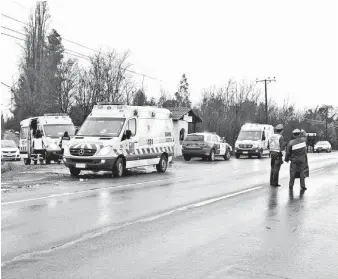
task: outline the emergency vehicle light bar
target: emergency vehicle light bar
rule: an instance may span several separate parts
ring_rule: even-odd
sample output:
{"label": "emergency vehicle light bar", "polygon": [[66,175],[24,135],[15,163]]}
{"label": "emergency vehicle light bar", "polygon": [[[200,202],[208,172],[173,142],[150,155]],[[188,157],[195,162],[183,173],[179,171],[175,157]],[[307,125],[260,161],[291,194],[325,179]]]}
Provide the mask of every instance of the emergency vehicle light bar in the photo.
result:
{"label": "emergency vehicle light bar", "polygon": [[120,102],[98,102],[97,105],[124,105],[124,103]]}
{"label": "emergency vehicle light bar", "polygon": [[68,114],[64,113],[46,113],[48,114],[44,114],[44,116],[68,116]]}

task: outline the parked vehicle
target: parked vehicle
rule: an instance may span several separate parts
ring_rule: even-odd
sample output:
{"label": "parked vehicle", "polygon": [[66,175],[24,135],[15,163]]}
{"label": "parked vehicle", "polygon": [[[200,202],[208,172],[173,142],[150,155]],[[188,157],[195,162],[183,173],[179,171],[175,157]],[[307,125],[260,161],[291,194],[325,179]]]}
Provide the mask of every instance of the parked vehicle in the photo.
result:
{"label": "parked vehicle", "polygon": [[33,139],[35,134],[37,130],[41,131],[43,139],[46,144],[45,150],[45,154],[42,155],[48,165],[52,161],[61,162],[62,158],[62,152],[59,143],[60,139],[66,130],[70,136],[73,136],[75,132],[75,128],[70,117],[66,114],[54,113],[56,114],[46,114],[43,116],[29,118],[22,121],[20,123],[21,128],[20,133],[20,144],[19,142],[21,156],[23,157],[26,165],[30,164],[32,160],[36,163],[37,159],[33,151]]}
{"label": "parked vehicle", "polygon": [[314,148],[314,152],[318,153],[321,152],[326,152],[328,153],[332,151],[332,149],[331,144],[327,141],[319,141],[315,144]]}
{"label": "parked vehicle", "polygon": [[224,138],[219,137],[217,134],[211,133],[195,133],[191,134],[188,134],[183,142],[182,149],[182,154],[185,161],[189,161],[193,158],[198,157],[196,158],[201,158],[205,160],[214,161],[216,157],[222,157],[226,160],[230,160],[232,150],[231,146],[225,142]]}
{"label": "parked vehicle", "polygon": [[119,177],[123,176],[127,169],[145,166],[150,166],[155,165],[158,172],[165,172],[168,165],[172,162],[174,153],[174,138],[173,123],[170,117],[170,111],[163,108],[139,106],[131,106],[113,103],[101,103],[94,106],[91,113],[87,118],[75,136],[64,150],[64,163],[69,169],[72,176],[78,176],[82,170],[102,171],[112,171],[115,177]]}
{"label": "parked vehicle", "polygon": [[244,124],[241,128],[240,132],[235,143],[235,154],[236,158],[240,158],[241,155],[245,155],[251,157],[256,155],[259,159],[264,155],[269,155],[268,145],[268,141],[274,133],[274,129],[272,125],[261,124],[251,123],[247,123],[249,124]]}
{"label": "parked vehicle", "polygon": [[20,155],[20,151],[15,141],[11,140],[1,140],[1,160],[9,160],[20,161],[21,159]]}

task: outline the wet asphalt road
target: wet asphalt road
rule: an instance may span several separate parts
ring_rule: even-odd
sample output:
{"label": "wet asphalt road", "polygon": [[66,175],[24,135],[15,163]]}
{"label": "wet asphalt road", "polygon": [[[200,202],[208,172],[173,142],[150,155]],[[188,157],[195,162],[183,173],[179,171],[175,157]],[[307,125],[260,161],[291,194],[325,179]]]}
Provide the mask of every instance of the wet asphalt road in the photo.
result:
{"label": "wet asphalt road", "polygon": [[338,278],[338,153],[326,154],[309,154],[310,177],[307,181],[308,190],[304,193],[299,191],[299,179],[291,193],[288,188],[288,164],[283,164],[280,176],[281,187],[277,189],[269,187],[269,159],[233,159],[229,162],[219,161],[214,163],[198,161],[176,163],[170,171],[164,174],[134,174],[123,179],[106,178],[101,175],[82,177],[83,181],[67,178],[60,180],[57,187],[46,187],[36,190],[25,190],[2,195],[2,278]]}

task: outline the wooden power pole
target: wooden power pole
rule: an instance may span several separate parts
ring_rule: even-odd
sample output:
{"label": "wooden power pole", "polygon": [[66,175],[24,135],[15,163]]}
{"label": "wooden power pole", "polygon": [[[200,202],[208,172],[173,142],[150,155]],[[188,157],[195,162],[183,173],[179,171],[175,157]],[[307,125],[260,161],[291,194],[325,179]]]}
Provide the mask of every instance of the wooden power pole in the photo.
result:
{"label": "wooden power pole", "polygon": [[265,86],[265,119],[266,117],[265,122],[265,124],[268,124],[268,108],[267,91],[267,83],[272,82],[276,82],[276,81],[275,77],[271,79],[270,76],[268,79],[260,80],[256,79],[256,83],[260,82],[264,82]]}

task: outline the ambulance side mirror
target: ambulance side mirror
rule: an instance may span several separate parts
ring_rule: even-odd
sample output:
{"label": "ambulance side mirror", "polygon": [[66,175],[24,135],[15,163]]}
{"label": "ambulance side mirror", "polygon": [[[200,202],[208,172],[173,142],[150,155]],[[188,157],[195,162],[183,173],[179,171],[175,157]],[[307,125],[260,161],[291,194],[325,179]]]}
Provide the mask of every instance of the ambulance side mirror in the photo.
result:
{"label": "ambulance side mirror", "polygon": [[265,135],[263,133],[262,138],[262,140],[265,141],[266,139]]}

